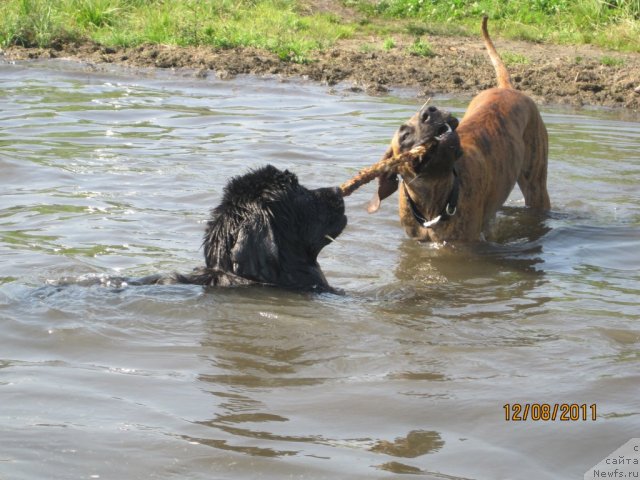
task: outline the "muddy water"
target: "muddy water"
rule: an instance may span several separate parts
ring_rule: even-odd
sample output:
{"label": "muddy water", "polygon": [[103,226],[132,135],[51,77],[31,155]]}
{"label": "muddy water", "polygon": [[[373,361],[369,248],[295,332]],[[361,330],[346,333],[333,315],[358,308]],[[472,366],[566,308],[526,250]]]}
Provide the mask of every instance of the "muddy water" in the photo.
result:
{"label": "muddy water", "polygon": [[[0,391],[0,479],[79,479],[394,478],[407,473],[435,479],[574,479],[640,431],[640,119],[610,112],[543,109],[551,140],[550,191],[554,210],[543,219],[526,213],[517,190],[501,213],[490,242],[466,248],[438,249],[408,241],[396,222],[394,201],[388,201],[374,217],[363,212],[372,186],[348,198],[349,225],[338,242],[326,248],[320,260],[331,283],[346,295],[309,295],[257,288],[205,292],[189,286],[115,288],[73,285],[60,289],[46,285],[51,281],[190,270],[201,263],[200,241],[208,211],[219,199],[227,178],[267,162],[294,170],[308,187],[336,185],[379,156],[395,127],[419,106],[407,91],[381,99],[309,84],[247,78],[230,81],[192,78],[191,74],[103,71],[62,63],[0,65]],[[587,421],[506,421],[504,404],[587,404]],[[436,102],[462,115],[465,100],[440,98]]]}

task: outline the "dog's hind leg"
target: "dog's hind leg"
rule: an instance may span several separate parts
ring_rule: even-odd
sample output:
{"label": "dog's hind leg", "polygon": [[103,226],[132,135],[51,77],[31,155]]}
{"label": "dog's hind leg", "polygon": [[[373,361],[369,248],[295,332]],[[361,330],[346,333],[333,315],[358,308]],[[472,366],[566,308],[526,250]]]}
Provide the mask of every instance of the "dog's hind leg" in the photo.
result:
{"label": "dog's hind leg", "polygon": [[541,211],[545,211],[550,209],[550,201],[547,189],[548,145],[548,138],[546,129],[540,116],[536,110],[531,119],[530,124],[525,131],[524,139],[526,148],[525,151],[525,156],[520,174],[517,180],[518,185],[524,197],[526,206]]}

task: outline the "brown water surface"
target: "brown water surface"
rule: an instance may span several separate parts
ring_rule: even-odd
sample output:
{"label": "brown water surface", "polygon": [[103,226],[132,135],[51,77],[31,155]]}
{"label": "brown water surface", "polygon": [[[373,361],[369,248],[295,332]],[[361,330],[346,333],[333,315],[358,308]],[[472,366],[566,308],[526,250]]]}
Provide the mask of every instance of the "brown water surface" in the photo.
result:
{"label": "brown water surface", "polygon": [[[371,217],[364,208],[374,188],[369,186],[346,200],[349,225],[338,241],[324,250],[320,259],[329,281],[346,295],[309,295],[264,288],[205,291],[191,286],[126,287],[82,286],[82,279],[191,270],[202,263],[201,238],[209,208],[217,203],[227,178],[266,163],[292,169],[308,187],[337,185],[379,157],[396,127],[420,106],[408,91],[380,98],[304,83],[286,83],[249,77],[223,81],[148,71],[94,73],[75,63],[0,64],[0,349],[0,479],[78,479],[395,478],[407,473],[435,479],[574,479],[640,431],[640,119],[604,110],[543,109],[551,142],[549,185],[554,211],[542,218],[527,213],[517,189],[503,210],[489,242],[463,248],[435,248],[407,240],[397,221],[394,199]],[[597,404],[596,421],[504,421],[506,403]],[[467,100],[441,97],[432,101],[462,115]],[[67,277],[79,284],[61,288],[46,284]]]}

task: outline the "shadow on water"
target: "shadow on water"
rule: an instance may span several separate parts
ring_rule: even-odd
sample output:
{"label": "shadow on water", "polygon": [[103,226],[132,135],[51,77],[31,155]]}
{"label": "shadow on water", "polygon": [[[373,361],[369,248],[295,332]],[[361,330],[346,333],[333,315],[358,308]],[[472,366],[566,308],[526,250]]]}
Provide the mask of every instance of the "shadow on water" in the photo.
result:
{"label": "shadow on water", "polygon": [[[213,292],[203,300],[216,308],[204,326],[205,332],[201,342],[201,355],[211,367],[197,377],[203,388],[212,398],[212,417],[193,421],[196,430],[180,437],[190,443],[208,446],[216,450],[269,458],[297,457],[339,460],[357,450],[369,458],[368,464],[379,470],[395,473],[429,473],[405,461],[388,460],[415,459],[441,450],[446,442],[438,431],[415,428],[393,439],[377,438],[372,435],[345,437],[338,432],[351,430],[325,425],[323,418],[337,407],[341,411],[353,411],[353,418],[358,419],[349,391],[362,382],[366,385],[371,379],[358,377],[352,368],[358,365],[367,365],[371,358],[379,362],[380,352],[364,350],[350,340],[356,335],[368,335],[367,328],[381,336],[380,327],[360,312],[362,306],[359,302],[333,295],[300,295],[280,290],[256,289],[237,289]],[[302,405],[317,405],[316,413],[309,417]],[[419,379],[396,375],[396,381],[415,381],[428,379],[422,375]],[[291,399],[276,392],[289,391]],[[337,308],[341,309],[342,318],[335,318]]]}
{"label": "shadow on water", "polygon": [[[457,308],[485,303],[501,303],[507,309],[510,301],[527,298],[529,293],[545,282],[545,237],[550,234],[549,218],[532,212],[524,208],[507,208],[501,211],[487,241],[438,245],[416,242],[409,239],[402,240],[399,246],[399,257],[396,265],[392,265],[395,281],[375,289],[374,296],[382,301],[380,306],[384,310],[415,310],[416,314],[434,313],[441,309],[453,310]],[[539,306],[545,302],[544,298],[537,298],[535,303]],[[478,312],[470,310],[469,316]]]}
{"label": "shadow on water", "polygon": [[515,320],[554,311],[548,304],[562,296],[567,302],[590,291],[593,299],[600,292],[616,292],[618,298],[606,300],[620,307],[621,314],[639,293],[635,282],[640,278],[640,255],[636,254],[640,239],[640,227],[633,225],[588,224],[582,215],[555,211],[542,216],[522,207],[504,207],[499,213],[494,226],[486,241],[469,244],[431,245],[405,239],[400,242],[398,262],[392,266],[394,280],[369,292],[377,300],[376,309],[379,313],[428,324],[440,318],[456,321],[483,318],[487,321]]}

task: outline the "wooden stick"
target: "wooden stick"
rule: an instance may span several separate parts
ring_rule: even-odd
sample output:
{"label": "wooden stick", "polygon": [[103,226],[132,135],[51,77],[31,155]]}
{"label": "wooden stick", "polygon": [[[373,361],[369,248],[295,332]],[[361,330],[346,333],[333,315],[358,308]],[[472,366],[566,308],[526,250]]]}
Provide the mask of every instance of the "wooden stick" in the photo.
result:
{"label": "wooden stick", "polygon": [[363,185],[370,182],[379,176],[397,172],[397,169],[402,165],[424,154],[427,150],[426,146],[423,145],[415,147],[411,150],[389,158],[383,158],[373,165],[363,169],[356,175],[349,180],[343,183],[340,187],[343,197],[348,196]]}

